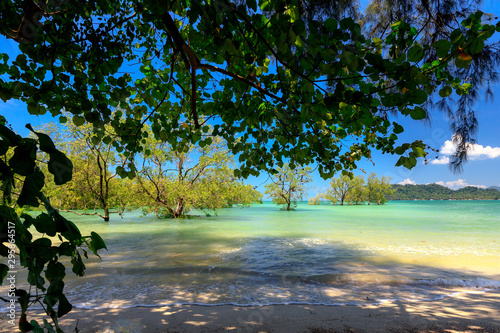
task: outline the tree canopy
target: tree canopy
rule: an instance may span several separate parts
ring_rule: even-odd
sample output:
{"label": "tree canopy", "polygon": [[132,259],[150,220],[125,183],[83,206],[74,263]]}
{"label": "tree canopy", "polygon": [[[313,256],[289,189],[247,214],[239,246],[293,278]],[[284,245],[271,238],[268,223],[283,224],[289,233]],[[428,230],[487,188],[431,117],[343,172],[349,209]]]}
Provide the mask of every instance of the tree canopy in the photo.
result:
{"label": "tree canopy", "polygon": [[307,167],[297,167],[292,170],[287,162],[282,169],[278,167],[278,173],[274,176],[272,178],[270,183],[265,185],[266,190],[265,193],[269,195],[274,203],[282,206],[282,210],[286,210],[289,211],[295,209],[298,201],[302,200],[306,190],[306,184],[312,181],[311,173],[313,168]]}
{"label": "tree canopy", "polygon": [[[69,120],[75,124],[92,123],[99,139],[112,139],[117,147],[133,153],[141,150],[145,124],[150,123],[155,136],[182,151],[188,142],[206,144],[209,123],[213,124],[213,134],[226,140],[229,148],[243,162],[235,176],[257,175],[260,170],[275,171],[275,164],[281,167],[289,160],[298,164],[318,163],[320,175],[329,178],[338,170],[352,170],[361,158],[370,158],[372,149],[402,155],[398,164],[410,168],[416,165],[417,158],[425,156],[425,144],[419,141],[401,144],[396,139],[405,129],[389,117],[388,109],[420,121],[430,112],[421,106],[436,92],[446,100],[453,92],[463,97],[472,86],[449,68],[453,67],[466,69],[484,49],[487,41],[500,26],[485,24],[482,12],[468,16],[460,26],[431,40],[418,39],[423,32],[403,21],[391,22],[384,38],[368,38],[352,18],[335,19],[326,15],[313,15],[312,2],[267,0],[242,2],[216,1],[164,1],[149,0],[95,1],[91,3],[51,2],[44,8],[33,2],[11,0],[4,3],[0,13],[3,23],[2,34],[19,42],[21,53],[14,61],[3,53],[0,74],[10,78],[0,81],[0,98],[5,101],[15,98],[27,102],[29,113],[61,115],[62,110],[72,113],[71,119],[60,117],[63,122]],[[120,172],[122,176],[134,176],[135,172],[131,163]],[[105,132],[105,123],[113,125],[115,136]],[[118,121],[124,115],[126,122]]]}
{"label": "tree canopy", "polygon": [[[63,211],[68,211],[80,215],[97,215],[109,222],[110,214],[117,213],[121,215],[127,207],[132,206],[128,187],[131,182],[127,179],[120,179],[114,170],[124,164],[126,159],[118,154],[110,142],[97,141],[89,124],[79,127],[67,122],[66,127],[51,123],[41,127],[40,131],[52,137],[57,147],[64,151],[73,164],[73,170],[72,181],[61,186],[49,180],[43,189],[44,194],[50,199],[53,206]],[[45,165],[45,161],[41,161],[40,167],[44,174],[48,174]],[[107,125],[106,130],[112,132],[111,128]],[[102,209],[103,213],[96,211],[96,209]],[[78,213],[74,210],[84,210]]]}
{"label": "tree canopy", "polygon": [[323,193],[319,195],[324,199],[330,201],[331,204],[342,205],[346,202],[351,205],[353,204],[358,205],[366,203],[369,205],[372,203],[379,205],[384,204],[387,202],[386,196],[392,194],[392,191],[390,183],[390,178],[383,176],[379,179],[375,173],[371,173],[366,180],[361,176],[357,176],[351,177],[347,175],[343,175],[331,179],[329,188]]}
{"label": "tree canopy", "polygon": [[[470,149],[470,143],[476,143],[476,138],[478,127],[477,110],[475,106],[483,91],[486,100],[493,100],[492,84],[498,84],[500,76],[498,70],[500,63],[500,43],[497,41],[484,44],[480,41],[478,46],[483,50],[473,55],[459,49],[459,58],[472,60],[467,68],[460,66],[453,66],[449,68],[453,75],[472,85],[467,94],[442,98],[438,96],[429,99],[423,106],[428,110],[438,110],[442,112],[448,117],[454,141],[457,147],[455,152],[451,157],[450,167],[454,171],[461,171]],[[392,1],[370,1],[363,16],[360,20],[366,31],[370,36],[379,37],[386,33],[393,22],[398,21],[404,21],[420,30],[418,41],[421,45],[432,44],[440,40],[449,38],[455,29],[460,28],[462,21],[472,14],[480,10],[483,4],[483,0],[442,0],[438,1],[402,0],[394,0]],[[483,15],[483,22],[489,22],[498,19],[497,15],[491,13]],[[425,55],[424,59],[437,56],[431,52]],[[428,120],[432,120],[429,115]]]}
{"label": "tree canopy", "polygon": [[238,204],[247,205],[261,200],[262,195],[251,186],[244,184],[233,176],[234,158],[227,148],[224,141],[219,137],[210,137],[210,143],[202,147],[190,144],[184,152],[175,151],[169,145],[155,139],[150,135],[145,144],[145,150],[134,163],[134,167],[137,171],[135,190],[138,202],[136,206],[142,207],[143,211],[147,213],[153,212],[159,217],[169,217],[176,218],[185,216],[192,209],[213,210]]}

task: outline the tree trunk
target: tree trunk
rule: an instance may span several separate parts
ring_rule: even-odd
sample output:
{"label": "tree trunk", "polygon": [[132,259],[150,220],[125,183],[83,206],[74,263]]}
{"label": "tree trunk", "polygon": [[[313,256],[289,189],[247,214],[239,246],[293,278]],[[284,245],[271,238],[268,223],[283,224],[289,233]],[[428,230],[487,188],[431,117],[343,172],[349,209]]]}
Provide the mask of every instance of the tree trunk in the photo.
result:
{"label": "tree trunk", "polygon": [[107,204],[104,208],[104,220],[105,222],[109,222],[109,207],[108,209]]}
{"label": "tree trunk", "polygon": [[287,209],[285,210],[290,211],[291,210],[291,206],[290,208],[291,204],[291,201],[288,201],[287,204]]}
{"label": "tree trunk", "polygon": [[175,210],[172,210],[172,212],[173,218],[177,218],[183,215],[184,207],[184,203],[183,198],[180,198],[177,204],[177,206]]}
{"label": "tree trunk", "polygon": [[178,207],[173,211],[173,218],[177,218],[183,215],[182,214],[183,209]]}

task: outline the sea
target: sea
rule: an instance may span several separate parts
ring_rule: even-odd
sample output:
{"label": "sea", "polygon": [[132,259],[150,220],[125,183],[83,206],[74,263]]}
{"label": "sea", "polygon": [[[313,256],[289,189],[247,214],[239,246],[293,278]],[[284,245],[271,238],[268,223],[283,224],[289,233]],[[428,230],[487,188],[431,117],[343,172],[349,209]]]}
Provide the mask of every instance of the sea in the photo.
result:
{"label": "sea", "polygon": [[[383,205],[337,206],[299,204],[295,211],[284,211],[269,201],[244,208],[237,207],[222,209],[209,217],[202,216],[189,219],[160,219],[150,216],[142,216],[139,211],[126,213],[123,218],[113,215],[109,223],[95,216],[65,215],[78,225],[84,236],[94,230],[105,240],[108,250],[100,250],[101,259],[90,254],[86,264],[86,276],[76,277],[68,266],[65,287],[67,297],[76,308],[121,308],[141,306],[160,306],[178,304],[194,304],[211,306],[225,304],[245,306],[279,304],[358,305],[398,301],[423,302],[444,298],[460,292],[474,293],[500,289],[500,201],[393,201]],[[19,288],[27,287],[25,274],[20,267],[17,282]],[[7,295],[8,287],[0,286],[0,294]]]}

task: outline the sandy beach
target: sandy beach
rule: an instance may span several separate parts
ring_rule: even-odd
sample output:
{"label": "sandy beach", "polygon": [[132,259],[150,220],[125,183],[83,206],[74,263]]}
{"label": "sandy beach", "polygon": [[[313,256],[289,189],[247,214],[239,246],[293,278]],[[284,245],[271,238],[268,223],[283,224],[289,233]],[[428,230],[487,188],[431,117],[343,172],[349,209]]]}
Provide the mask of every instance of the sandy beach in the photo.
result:
{"label": "sandy beach", "polygon": [[[198,332],[354,332],[500,332],[500,290],[486,292],[460,293],[435,301],[417,302],[399,301],[359,306],[284,305],[239,307],[223,305],[219,306],[199,306],[193,305],[154,307],[115,308],[86,310],[77,308],[61,319],[61,327],[67,332],[95,333],[109,333]],[[16,332],[15,328],[7,323],[6,313],[1,313],[1,332]],[[31,319],[41,319],[41,312],[31,314]]]}

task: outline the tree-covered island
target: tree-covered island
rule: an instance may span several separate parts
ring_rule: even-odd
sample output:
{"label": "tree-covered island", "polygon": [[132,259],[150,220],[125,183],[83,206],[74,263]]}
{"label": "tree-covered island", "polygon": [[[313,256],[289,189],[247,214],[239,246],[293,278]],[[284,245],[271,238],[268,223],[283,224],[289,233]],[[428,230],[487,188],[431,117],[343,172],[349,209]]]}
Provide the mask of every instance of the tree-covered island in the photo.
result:
{"label": "tree-covered island", "polygon": [[444,186],[438,184],[416,185],[405,185],[393,184],[392,187],[393,193],[387,196],[389,200],[500,200],[500,190],[493,188],[481,188],[470,186],[465,187],[457,190],[453,190]]}

